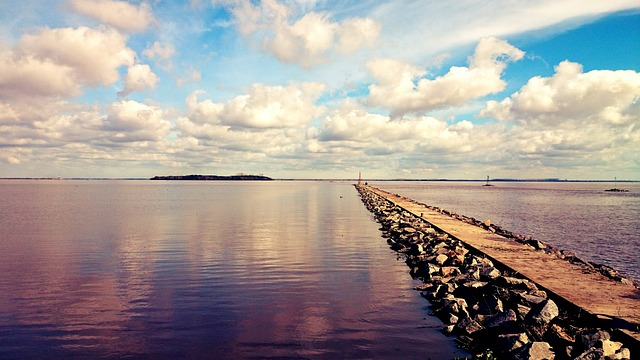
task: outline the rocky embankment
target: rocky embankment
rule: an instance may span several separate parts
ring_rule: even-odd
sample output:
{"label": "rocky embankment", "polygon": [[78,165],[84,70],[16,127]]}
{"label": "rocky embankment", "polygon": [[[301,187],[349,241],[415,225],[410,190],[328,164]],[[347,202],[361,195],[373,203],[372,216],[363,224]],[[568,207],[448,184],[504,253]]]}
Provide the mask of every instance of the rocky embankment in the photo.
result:
{"label": "rocky embankment", "polygon": [[[618,339],[612,339],[613,329],[594,326],[593,319],[560,299],[555,299],[531,281],[508,269],[502,267],[460,241],[434,228],[424,220],[404,210],[369,190],[366,186],[356,186],[365,205],[375,216],[388,243],[392,249],[404,255],[412,277],[421,279],[425,283],[415,288],[431,303],[431,314],[438,317],[444,323],[442,331],[447,335],[454,336],[460,345],[481,358],[535,359],[631,359],[631,351]],[[565,252],[559,251],[543,243],[508,232],[490,224],[463,217],[438,209],[442,213],[447,214],[505,236],[525,243],[541,251],[553,252],[567,260],[591,267],[618,281],[631,282],[610,268],[596,266]]]}

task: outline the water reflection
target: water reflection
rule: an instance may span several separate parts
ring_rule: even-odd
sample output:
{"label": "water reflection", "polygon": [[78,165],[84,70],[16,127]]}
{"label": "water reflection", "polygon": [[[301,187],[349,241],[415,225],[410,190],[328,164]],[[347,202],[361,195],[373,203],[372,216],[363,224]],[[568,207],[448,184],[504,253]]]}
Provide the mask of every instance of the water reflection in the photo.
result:
{"label": "water reflection", "polygon": [[0,339],[0,357],[117,357],[143,355],[155,358],[191,357],[242,358],[262,357],[373,358],[450,358],[462,353],[437,330],[441,322],[426,316],[426,303],[414,290],[404,262],[396,261],[350,184],[299,182],[247,183],[155,182],[62,182],[0,182],[0,197],[10,200],[0,206]]}

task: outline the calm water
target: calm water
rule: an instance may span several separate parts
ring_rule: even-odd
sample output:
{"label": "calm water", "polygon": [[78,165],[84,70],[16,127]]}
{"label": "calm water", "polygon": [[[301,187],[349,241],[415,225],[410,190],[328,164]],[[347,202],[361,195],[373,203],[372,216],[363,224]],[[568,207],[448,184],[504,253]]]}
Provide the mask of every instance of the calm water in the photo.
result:
{"label": "calm water", "polygon": [[448,359],[465,354],[438,331],[442,324],[428,314],[427,303],[414,289],[405,264],[389,249],[351,184],[320,182],[204,182],[97,181],[0,181],[0,358],[257,358],[419,358]]}
{"label": "calm water", "polygon": [[573,252],[586,259],[610,266],[640,282],[640,197],[640,183],[618,183],[617,188],[629,189],[627,193],[604,192],[614,187],[614,183],[509,183],[497,182],[491,187],[485,187],[479,182],[379,182],[370,184],[385,190],[403,195],[426,204],[436,206],[483,221],[488,219],[508,230],[534,238]]}

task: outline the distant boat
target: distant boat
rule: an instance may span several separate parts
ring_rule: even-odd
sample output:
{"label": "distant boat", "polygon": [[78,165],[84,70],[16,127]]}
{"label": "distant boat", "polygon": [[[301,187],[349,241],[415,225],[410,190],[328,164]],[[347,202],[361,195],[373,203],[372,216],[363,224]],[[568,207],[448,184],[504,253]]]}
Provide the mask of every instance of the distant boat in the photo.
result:
{"label": "distant boat", "polygon": [[494,186],[491,184],[489,184],[489,176],[487,176],[486,184],[482,185],[485,186]]}
{"label": "distant boat", "polygon": [[629,190],[617,188],[617,177],[615,177],[614,180],[614,188],[610,189],[606,189],[605,191],[610,192],[628,192]]}

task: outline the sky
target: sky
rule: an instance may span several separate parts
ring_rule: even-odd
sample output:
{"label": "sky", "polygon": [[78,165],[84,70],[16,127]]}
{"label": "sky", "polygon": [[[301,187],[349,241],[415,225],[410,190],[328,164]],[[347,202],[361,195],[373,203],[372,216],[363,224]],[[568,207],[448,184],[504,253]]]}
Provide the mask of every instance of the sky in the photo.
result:
{"label": "sky", "polygon": [[191,174],[261,174],[275,178],[358,178],[417,179],[551,178],[640,180],[640,6],[637,0],[496,0],[416,1],[274,0],[252,1],[220,0],[165,1],[65,0],[0,1],[0,177],[106,177],[125,178]]}

